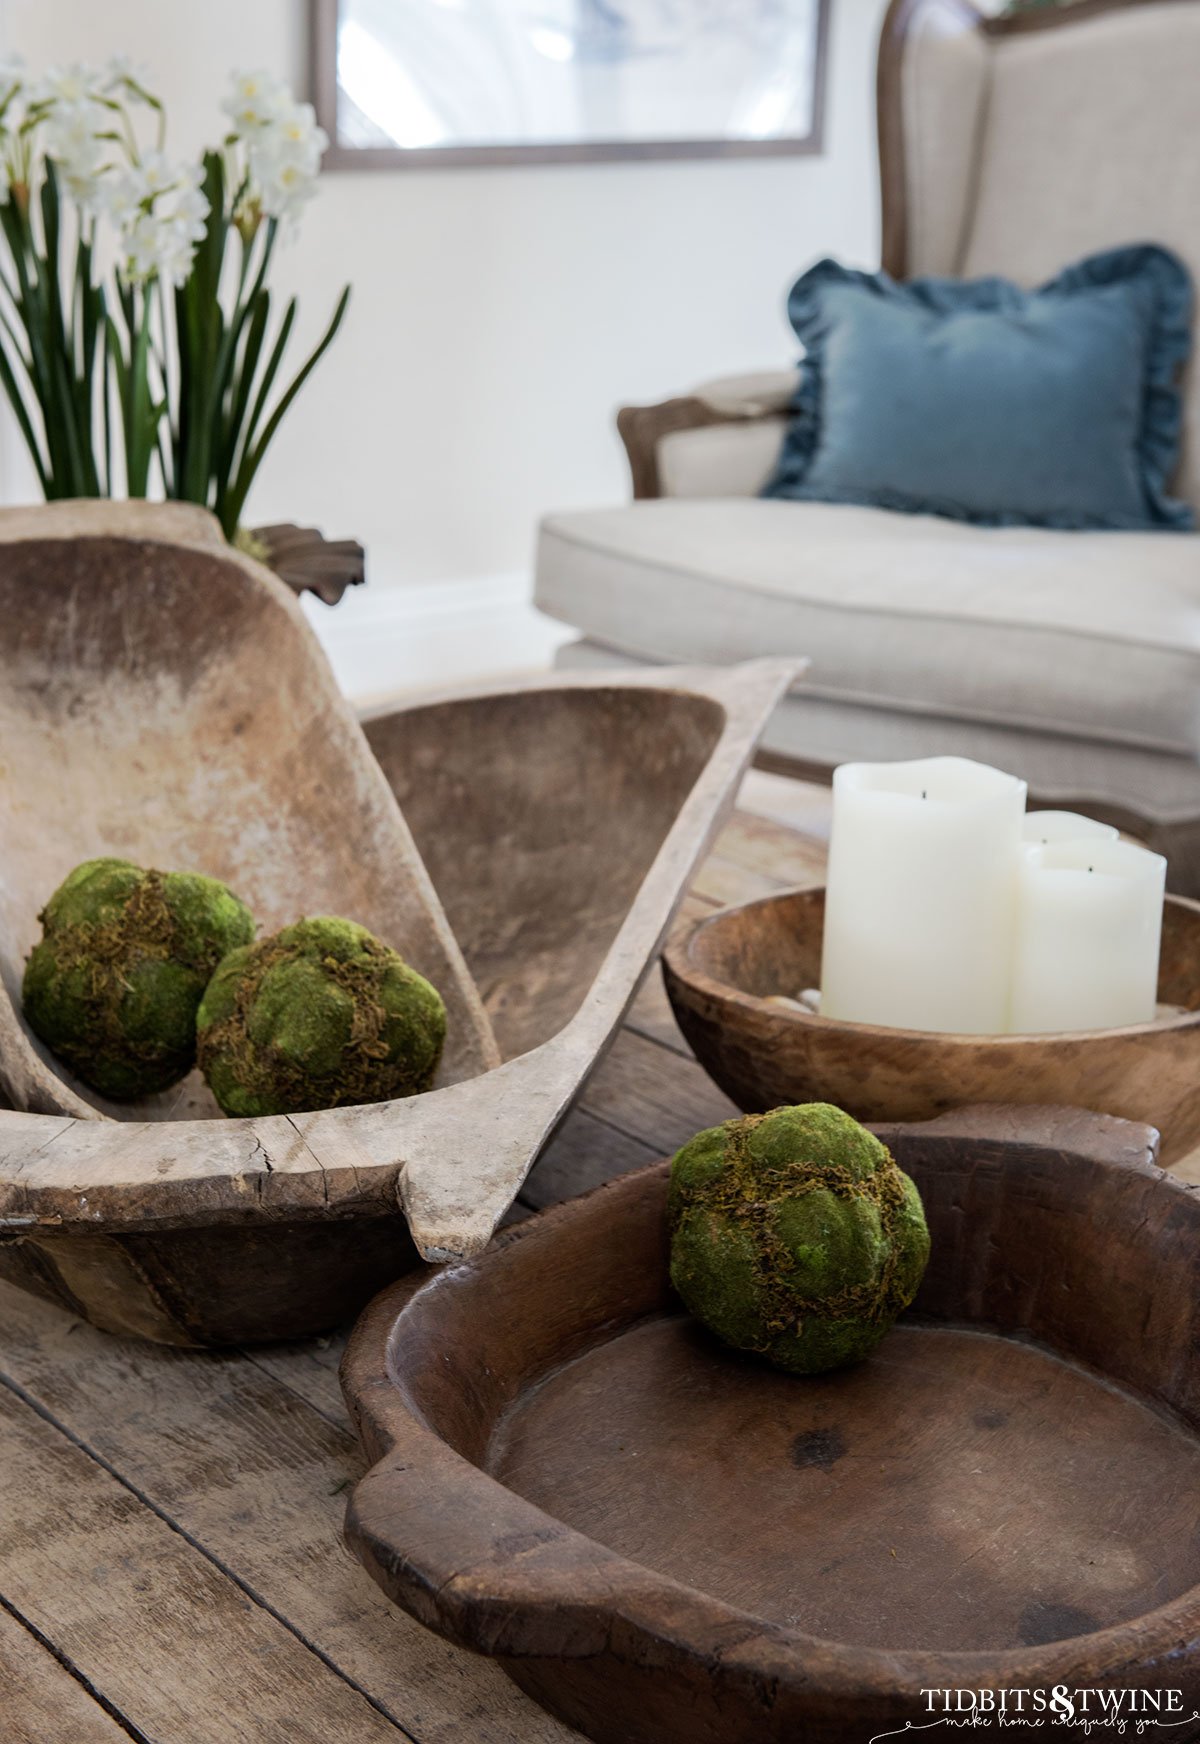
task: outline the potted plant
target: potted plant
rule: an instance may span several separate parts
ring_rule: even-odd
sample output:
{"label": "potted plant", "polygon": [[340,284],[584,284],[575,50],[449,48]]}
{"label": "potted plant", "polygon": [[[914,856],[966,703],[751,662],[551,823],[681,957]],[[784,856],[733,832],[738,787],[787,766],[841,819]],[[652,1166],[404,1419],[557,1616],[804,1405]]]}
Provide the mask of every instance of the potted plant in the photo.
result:
{"label": "potted plant", "polygon": [[100,68],[77,64],[31,80],[17,63],[0,66],[0,374],[45,498],[156,494],[201,504],[214,511],[227,538],[272,561],[295,587],[314,584],[329,602],[362,573],[362,550],[351,541],[324,548],[314,564],[311,536],[285,526],[249,532],[242,521],[248,496],[270,443],[300,390],[338,331],[350,296],[346,286],[319,343],[290,380],[282,372],[296,317],[296,298],[274,314],[268,279],[277,243],[313,194],[326,139],[309,104],[297,103],[283,84],[265,73],[237,73],[222,107],[228,121],[222,141],[194,164],[167,156],[165,108],[141,74],[123,57]]}

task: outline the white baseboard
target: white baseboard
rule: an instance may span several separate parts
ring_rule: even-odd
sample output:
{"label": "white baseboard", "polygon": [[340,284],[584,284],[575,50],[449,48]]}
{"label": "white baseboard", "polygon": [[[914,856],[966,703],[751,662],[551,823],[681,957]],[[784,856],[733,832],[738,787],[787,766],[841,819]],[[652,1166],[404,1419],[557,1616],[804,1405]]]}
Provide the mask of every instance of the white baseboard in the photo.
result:
{"label": "white baseboard", "polygon": [[522,671],[541,671],[551,666],[555,649],[576,633],[544,616],[532,605],[530,576],[526,573],[505,574],[418,586],[367,586],[349,590],[337,607],[329,608],[308,594],[302,597],[303,610],[325,650],[343,692],[359,706],[399,691],[434,689]]}

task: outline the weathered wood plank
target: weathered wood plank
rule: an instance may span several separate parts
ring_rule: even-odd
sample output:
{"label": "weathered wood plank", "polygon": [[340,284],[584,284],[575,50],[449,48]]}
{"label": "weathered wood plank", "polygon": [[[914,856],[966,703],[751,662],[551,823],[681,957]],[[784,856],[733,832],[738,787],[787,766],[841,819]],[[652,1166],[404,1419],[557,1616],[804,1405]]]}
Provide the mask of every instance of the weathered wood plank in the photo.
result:
{"label": "weathered wood plank", "polygon": [[736,1116],[739,1111],[715,1086],[694,1060],[685,1059],[633,1032],[624,1029],[586,1087],[578,1106],[615,1126],[620,1132],[649,1146],[660,1156],[675,1150],[698,1131]]}
{"label": "weathered wood plank", "polygon": [[691,897],[707,903],[709,907],[737,904],[770,894],[787,885],[788,880],[770,876],[761,870],[739,864],[736,860],[714,852],[698,871],[691,887]]}
{"label": "weathered wood plank", "polygon": [[[691,1051],[676,1024],[664,984],[661,963],[657,958],[647,971],[626,1016],[624,1027],[691,1058]],[[685,933],[698,921],[712,913],[714,905],[690,893],[681,906],[672,929],[672,937]]]}
{"label": "weathered wood plank", "polygon": [[130,1744],[132,1733],[116,1722],[76,1679],[26,1627],[0,1608],[0,1735],[7,1744]]}
{"label": "weathered wood plank", "polygon": [[522,1196],[527,1204],[539,1210],[592,1189],[617,1176],[657,1161],[662,1152],[579,1109],[570,1114],[526,1181]]}
{"label": "weathered wood plank", "polygon": [[[388,1716],[386,1721],[356,1695],[365,1711],[353,1744],[370,1744],[399,1726],[422,1744],[557,1744],[574,1737],[525,1699],[495,1666],[454,1649],[393,1609],[339,1543],[347,1489],[363,1468],[354,1436],[260,1366],[239,1356],[184,1353],[108,1337],[9,1287],[0,1287],[0,1309],[6,1333],[0,1365],[38,1405],[99,1456]],[[38,1576],[44,1612],[32,1620],[61,1628],[72,1615],[68,1570],[46,1566]],[[178,1607],[155,1638],[159,1675],[188,1640],[191,1623]],[[137,1542],[126,1549],[131,1580],[142,1580],[145,1557],[153,1569],[157,1549]],[[328,1725],[289,1734],[286,1743],[341,1741],[334,1715]],[[275,1731],[255,1732],[248,1724],[237,1743],[274,1744]],[[285,1659],[295,1638],[280,1629],[282,1641],[271,1646],[272,1660]],[[194,1735],[165,1726],[154,1736],[189,1744]],[[339,1684],[338,1677],[310,1655],[313,1677]],[[310,1368],[324,1368],[338,1353],[332,1344],[315,1356]],[[245,1638],[249,1624],[240,1616],[227,1622],[230,1633]],[[224,1744],[225,1733],[216,1732],[202,1744]]]}
{"label": "weathered wood plank", "polygon": [[[23,1500],[6,1518],[2,1586],[7,1601],[144,1735],[178,1744],[397,1744],[402,1732],[192,1545],[90,1456],[6,1387],[0,1389],[0,1458],[10,1490]],[[42,1307],[38,1316],[56,1316],[54,1308]]]}
{"label": "weathered wood plank", "polygon": [[690,1049],[677,1025],[663,982],[661,969],[656,962],[652,972],[643,983],[628,1012],[625,1028],[687,1058],[692,1057]]}
{"label": "weathered wood plank", "polygon": [[824,882],[826,851],[824,843],[800,835],[766,819],[739,812],[731,818],[714,845],[716,855],[744,869],[768,877],[775,885],[808,886]]}
{"label": "weathered wood plank", "polygon": [[345,1428],[349,1423],[338,1379],[338,1368],[350,1328],[344,1327],[331,1335],[315,1340],[256,1347],[242,1352],[243,1358],[273,1377],[338,1427]]}

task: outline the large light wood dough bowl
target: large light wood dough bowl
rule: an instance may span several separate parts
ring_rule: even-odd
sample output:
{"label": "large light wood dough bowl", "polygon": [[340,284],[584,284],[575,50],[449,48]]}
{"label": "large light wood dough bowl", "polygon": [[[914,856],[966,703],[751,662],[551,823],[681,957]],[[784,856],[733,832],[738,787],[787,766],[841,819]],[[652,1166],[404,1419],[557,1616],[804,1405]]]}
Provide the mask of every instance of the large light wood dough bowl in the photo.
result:
{"label": "large light wood dough bowl", "polygon": [[1200,1145],[1200,903],[1170,896],[1165,899],[1159,1006],[1177,1009],[1152,1023],[1125,1028],[1043,1035],[947,1035],[832,1020],[776,1001],[820,985],[824,890],[808,889],[781,893],[719,911],[670,943],[662,961],[667,988],[680,1027],[710,1076],[745,1111],[811,1100],[831,1101],[864,1121],[923,1120],[955,1108],[981,1103],[1074,1105],[1152,1125],[1162,1133],[1162,1160],[1169,1166]]}
{"label": "large light wood dough bowl", "polygon": [[[763,662],[729,671],[561,680],[383,713],[363,730],[338,692],[321,650],[286,587],[225,545],[211,516],[183,505],[69,504],[0,513],[0,1276],[62,1301],[104,1328],[187,1345],[299,1336],[337,1323],[416,1258],[449,1259],[481,1249],[620,1019],[796,663]],[[45,900],[74,864],[103,853],[226,879],[268,933],[304,914],[339,913],[368,926],[440,987],[450,1014],[446,1056],[434,1091],[403,1101],[254,1120],[224,1120],[197,1074],[161,1097],[123,1106],[104,1102],[67,1074],[22,1023],[19,986]]]}

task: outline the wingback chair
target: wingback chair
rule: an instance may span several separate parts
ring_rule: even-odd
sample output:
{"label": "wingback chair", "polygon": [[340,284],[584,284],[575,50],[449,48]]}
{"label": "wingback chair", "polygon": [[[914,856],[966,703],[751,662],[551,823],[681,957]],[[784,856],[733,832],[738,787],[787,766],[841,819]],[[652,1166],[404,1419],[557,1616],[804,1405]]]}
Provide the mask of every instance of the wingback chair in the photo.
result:
{"label": "wingback chair", "polygon": [[[1200,895],[1200,534],[993,529],[869,508],[759,499],[779,448],[796,377],[768,375],[714,383],[661,405],[623,409],[617,421],[630,457],[636,501],[621,508],[550,515],[541,528],[536,587],[539,606],[583,632],[560,656],[564,664],[607,665],[803,652],[813,660],[809,679],[779,707],[761,760],[792,773],[825,774],[840,761],[953,753],[978,758],[1024,776],[1036,802],[1079,807],[1134,831],[1168,854],[1171,888]],[[892,0],[877,60],[884,266],[895,276],[1002,274],[1032,286],[1092,250],[1149,240],[1172,247],[1200,277],[1200,0],[1083,0],[988,21],[965,0]],[[1200,391],[1187,390],[1185,451],[1174,488],[1200,511]]]}

